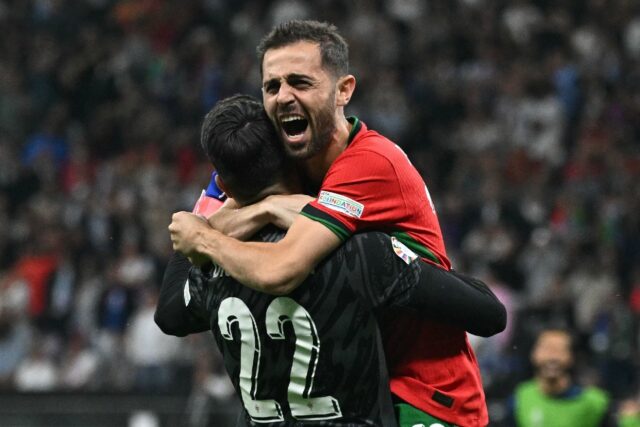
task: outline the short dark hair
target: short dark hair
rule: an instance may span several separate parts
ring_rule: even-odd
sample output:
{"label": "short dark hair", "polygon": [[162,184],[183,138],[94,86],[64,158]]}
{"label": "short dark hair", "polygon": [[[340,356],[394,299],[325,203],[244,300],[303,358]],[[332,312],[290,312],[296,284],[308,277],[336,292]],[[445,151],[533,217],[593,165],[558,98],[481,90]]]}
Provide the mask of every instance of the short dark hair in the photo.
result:
{"label": "short dark hair", "polygon": [[265,53],[270,49],[274,49],[286,46],[297,42],[304,41],[316,43],[319,45],[322,59],[322,65],[336,76],[342,76],[349,73],[348,45],[346,41],[338,32],[337,27],[329,23],[310,20],[292,20],[275,26],[268,35],[262,39],[257,48],[257,52],[262,71],[262,65]]}
{"label": "short dark hair", "polygon": [[262,103],[256,98],[245,95],[235,95],[218,102],[205,117],[201,133],[201,145],[227,187],[237,197],[245,201],[249,200],[254,201],[261,191],[284,178],[288,170],[288,161],[272,124],[265,112]]}

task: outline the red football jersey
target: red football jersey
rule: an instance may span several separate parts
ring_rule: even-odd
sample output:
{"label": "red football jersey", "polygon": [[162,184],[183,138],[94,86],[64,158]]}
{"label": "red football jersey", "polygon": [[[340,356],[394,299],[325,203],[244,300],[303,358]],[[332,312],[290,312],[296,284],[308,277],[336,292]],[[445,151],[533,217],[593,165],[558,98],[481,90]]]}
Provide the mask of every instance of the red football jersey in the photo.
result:
{"label": "red football jersey", "polygon": [[[396,145],[376,132],[369,129],[355,117],[348,147],[334,162],[325,176],[317,199],[306,205],[301,214],[324,224],[343,240],[356,232],[367,230],[384,231],[394,236],[426,261],[450,269],[436,212],[424,181],[402,150]],[[406,313],[389,313],[382,325],[392,393],[414,406],[440,419],[462,426],[483,426],[489,423],[478,365],[464,330],[445,324],[419,319]]]}

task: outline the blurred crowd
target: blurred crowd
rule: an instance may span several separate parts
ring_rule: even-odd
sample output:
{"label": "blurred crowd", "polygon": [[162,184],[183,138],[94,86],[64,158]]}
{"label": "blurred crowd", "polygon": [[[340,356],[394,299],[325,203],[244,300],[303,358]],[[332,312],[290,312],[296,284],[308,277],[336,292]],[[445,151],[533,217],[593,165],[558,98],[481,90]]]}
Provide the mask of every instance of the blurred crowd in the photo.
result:
{"label": "blurred crowd", "polygon": [[171,247],[166,228],[174,210],[190,210],[212,171],[199,145],[199,127],[204,114],[221,98],[240,92],[260,96],[260,71],[254,51],[258,41],[275,23],[294,18],[312,18],[334,22],[350,44],[351,71],[359,82],[348,111],[404,148],[427,182],[439,214],[448,252],[456,268],[485,279],[508,307],[510,322],[506,332],[488,340],[473,338],[489,399],[507,398],[516,382],[530,375],[529,352],[536,333],[547,324],[569,327],[578,337],[576,373],[582,382],[600,385],[619,400],[638,393],[640,283],[640,3],[632,0],[275,0],[5,0],[0,3],[0,349],[0,390],[37,391],[74,390],[200,390],[223,399],[230,391],[209,335],[180,339],[162,335],[153,322],[154,304]]}

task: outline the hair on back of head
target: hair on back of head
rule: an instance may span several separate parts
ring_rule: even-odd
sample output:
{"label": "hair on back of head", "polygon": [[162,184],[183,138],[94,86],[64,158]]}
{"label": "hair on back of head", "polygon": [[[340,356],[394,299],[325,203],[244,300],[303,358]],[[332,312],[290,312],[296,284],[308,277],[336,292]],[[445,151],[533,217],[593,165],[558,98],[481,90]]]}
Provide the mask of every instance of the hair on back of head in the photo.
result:
{"label": "hair on back of head", "polygon": [[294,20],[285,22],[274,27],[270,33],[262,39],[257,48],[257,54],[261,65],[266,52],[271,49],[276,49],[302,41],[317,43],[320,49],[323,66],[337,77],[348,74],[349,70],[349,56],[348,45],[346,41],[339,33],[336,27],[329,23],[310,20]]}
{"label": "hair on back of head", "polygon": [[274,128],[259,99],[246,95],[235,95],[218,102],[205,117],[201,133],[201,145],[229,190],[237,197],[246,200],[253,200],[261,191],[282,179],[287,171],[287,160]]}

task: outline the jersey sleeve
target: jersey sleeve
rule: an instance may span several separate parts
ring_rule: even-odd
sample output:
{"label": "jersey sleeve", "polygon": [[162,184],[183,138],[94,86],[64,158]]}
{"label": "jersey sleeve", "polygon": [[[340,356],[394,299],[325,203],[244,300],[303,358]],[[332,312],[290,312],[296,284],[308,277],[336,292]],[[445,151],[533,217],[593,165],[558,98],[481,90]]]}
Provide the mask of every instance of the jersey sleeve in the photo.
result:
{"label": "jersey sleeve", "polygon": [[352,152],[345,152],[336,160],[325,177],[317,199],[305,206],[301,213],[311,219],[321,222],[344,241],[354,233],[372,225],[386,223],[391,215],[396,223],[401,221],[406,214],[405,203],[395,169],[388,158],[375,152],[366,150],[356,150]]}
{"label": "jersey sleeve", "polygon": [[389,306],[396,302],[404,300],[409,290],[418,285],[420,269],[410,258],[402,259],[393,252],[392,243],[392,237],[379,232],[369,232],[356,235],[338,249],[339,262],[344,263],[349,269],[350,273],[349,282],[355,293],[367,303],[373,309]]}
{"label": "jersey sleeve", "polygon": [[205,305],[206,281],[203,273],[199,268],[193,267],[187,258],[178,253],[174,253],[166,268],[154,317],[156,323],[163,332],[170,335],[183,336],[193,333],[202,332],[210,329]]}
{"label": "jersey sleeve", "polygon": [[413,262],[420,268],[418,284],[408,290],[406,299],[401,301],[399,305],[410,309],[417,314],[439,322],[443,322],[459,327],[472,334],[483,337],[488,337],[501,332],[506,328],[507,317],[506,308],[485,283],[478,279],[451,271],[444,270],[428,263],[418,260]]}
{"label": "jersey sleeve", "polygon": [[477,279],[442,269],[419,259],[417,255],[395,238],[384,234],[371,232],[356,235],[344,245],[348,256],[361,258],[359,273],[363,277],[353,278],[352,283],[356,292],[373,308],[400,308],[409,310],[420,317],[457,326],[472,334],[486,337],[501,332],[506,326],[506,309],[485,283]]}

